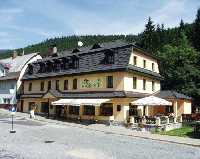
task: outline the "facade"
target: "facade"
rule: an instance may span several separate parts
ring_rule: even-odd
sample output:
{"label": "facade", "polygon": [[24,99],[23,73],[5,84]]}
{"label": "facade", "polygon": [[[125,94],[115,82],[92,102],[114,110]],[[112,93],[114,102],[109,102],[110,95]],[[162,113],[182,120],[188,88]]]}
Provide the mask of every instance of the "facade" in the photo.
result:
{"label": "facade", "polygon": [[14,52],[12,57],[5,59],[0,60],[0,107],[6,107],[12,105],[16,105],[17,103],[17,92],[19,89],[21,85],[21,78],[23,77],[25,70],[26,70],[29,63],[38,60],[36,59],[41,59],[41,56],[36,53],[31,54],[27,55],[17,56],[17,54],[18,53]]}
{"label": "facade", "polygon": [[[113,43],[96,44],[89,48],[83,48],[75,49],[71,51],[63,52],[57,56],[48,57],[29,64],[28,68],[23,78],[23,91],[20,98],[18,109],[24,112],[28,112],[32,107],[36,107],[36,112],[51,115],[55,115],[55,114],[69,118],[91,119],[100,120],[113,120],[121,122],[127,120],[130,115],[146,115],[146,107],[140,106],[136,107],[131,105],[131,101],[153,94],[160,91],[160,81],[162,78],[159,73],[158,62],[156,58],[134,45],[121,42],[111,42]],[[79,104],[78,106],[68,103],[61,105],[52,105],[52,102],[58,101],[60,99],[71,99],[75,101],[78,99],[85,99],[85,102]],[[86,103],[91,99],[108,99],[107,102],[96,105],[91,105],[91,103]]]}
{"label": "facade", "polygon": [[[167,100],[172,102],[173,107],[170,109],[168,106],[167,108],[170,112],[174,113],[175,116],[178,117],[182,115],[183,114],[191,114],[192,112],[192,98],[183,94],[179,93],[175,91],[169,90],[163,90],[159,92],[158,91],[155,96],[166,99]],[[166,110],[161,110],[161,112],[162,112]]]}

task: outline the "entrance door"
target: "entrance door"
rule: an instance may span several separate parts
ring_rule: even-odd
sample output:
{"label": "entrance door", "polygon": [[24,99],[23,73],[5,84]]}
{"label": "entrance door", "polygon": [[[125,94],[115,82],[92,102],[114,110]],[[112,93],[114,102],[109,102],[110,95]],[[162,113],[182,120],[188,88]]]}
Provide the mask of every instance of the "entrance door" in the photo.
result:
{"label": "entrance door", "polygon": [[41,113],[43,113],[49,116],[49,103],[47,102],[42,102],[41,105]]}
{"label": "entrance door", "polygon": [[20,111],[23,112],[24,102],[24,100],[21,100],[21,106]]}

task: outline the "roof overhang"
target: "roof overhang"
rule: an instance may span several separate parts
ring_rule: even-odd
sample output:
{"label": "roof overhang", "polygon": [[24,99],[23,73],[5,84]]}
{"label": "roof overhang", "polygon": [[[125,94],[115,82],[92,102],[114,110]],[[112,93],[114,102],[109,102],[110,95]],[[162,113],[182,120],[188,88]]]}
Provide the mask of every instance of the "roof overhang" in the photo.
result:
{"label": "roof overhang", "polygon": [[60,99],[60,100],[52,102],[51,104],[54,105],[70,105],[74,106],[87,105],[96,106],[100,106],[100,104],[104,103],[109,101],[111,99]]}

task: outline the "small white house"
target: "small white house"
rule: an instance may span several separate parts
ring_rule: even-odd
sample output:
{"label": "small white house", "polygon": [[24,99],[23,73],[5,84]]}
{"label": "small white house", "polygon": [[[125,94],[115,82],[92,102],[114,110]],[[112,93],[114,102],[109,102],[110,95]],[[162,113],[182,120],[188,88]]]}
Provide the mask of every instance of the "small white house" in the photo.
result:
{"label": "small white house", "polygon": [[0,60],[0,107],[6,107],[11,105],[15,105],[17,103],[16,99],[17,93],[21,85],[21,79],[23,76],[27,67],[28,67],[28,64],[43,58],[37,53],[33,53],[25,55],[20,56],[15,52],[14,52],[12,57]]}

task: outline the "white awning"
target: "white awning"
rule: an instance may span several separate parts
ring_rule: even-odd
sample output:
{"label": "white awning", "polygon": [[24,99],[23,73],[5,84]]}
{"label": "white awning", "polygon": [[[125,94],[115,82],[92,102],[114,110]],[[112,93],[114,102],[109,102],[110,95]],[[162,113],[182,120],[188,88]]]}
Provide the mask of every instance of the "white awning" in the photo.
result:
{"label": "white awning", "polygon": [[145,97],[132,102],[130,102],[134,105],[149,106],[154,106],[165,105],[163,106],[168,105],[172,105],[172,103],[164,99],[153,96],[147,96],[149,97]]}
{"label": "white awning", "polygon": [[52,105],[71,105],[75,106],[86,105],[93,105],[97,106],[101,104],[102,103],[104,103],[110,100],[111,99],[60,99],[60,100],[53,102],[52,101]]}
{"label": "white awning", "polygon": [[72,99],[60,99],[51,103],[53,105],[71,105],[71,102],[74,100]]}

